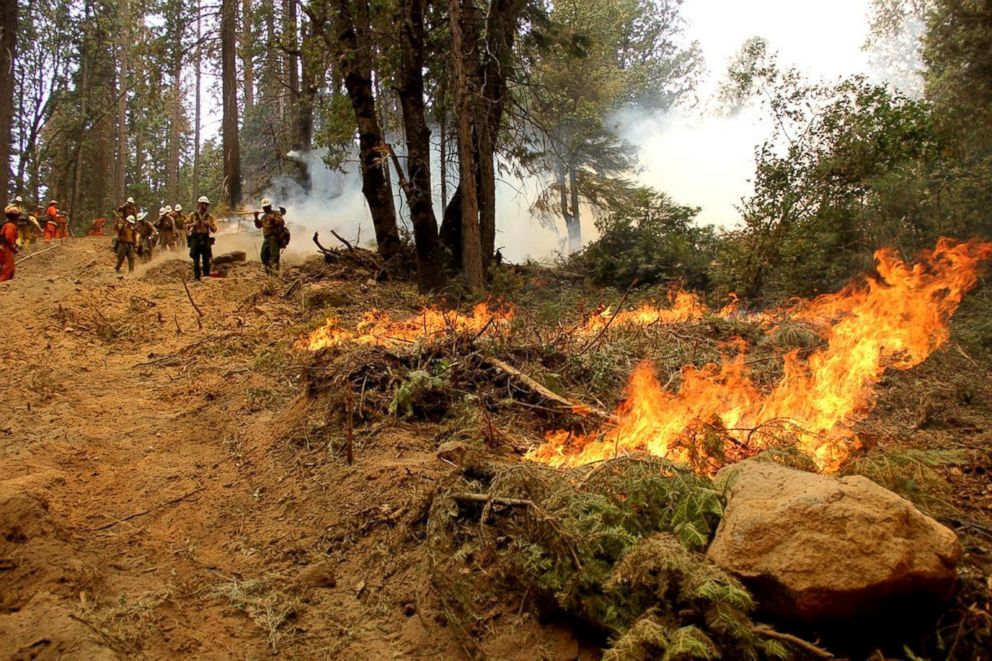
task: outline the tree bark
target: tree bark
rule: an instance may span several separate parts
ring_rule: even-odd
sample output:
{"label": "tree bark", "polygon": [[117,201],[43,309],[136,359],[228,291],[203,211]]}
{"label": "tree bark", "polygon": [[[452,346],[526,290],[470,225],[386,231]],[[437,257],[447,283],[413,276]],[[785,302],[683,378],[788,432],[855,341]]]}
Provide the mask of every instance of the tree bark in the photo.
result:
{"label": "tree bark", "polygon": [[253,19],[252,0],[243,0],[241,16],[241,55],[242,65],[244,113],[246,118],[252,110],[254,105],[254,61],[253,54],[254,43],[252,25]]}
{"label": "tree bark", "polygon": [[309,151],[312,147],[313,140],[314,108],[321,81],[326,71],[323,60],[314,46],[315,30],[314,26],[309,21],[303,31],[301,46],[301,87],[297,113],[295,149],[302,151]]}
{"label": "tree bark", "polygon": [[129,0],[120,0],[120,9],[123,25],[118,46],[119,51],[118,66],[119,70],[118,81],[117,121],[116,133],[117,159],[115,165],[115,197],[122,201],[126,196],[127,133],[127,91],[129,87],[129,69],[128,58],[130,47],[130,40],[129,29],[130,21]]}
{"label": "tree bark", "polygon": [[581,221],[579,203],[579,193],[576,168],[574,164],[570,164],[569,169],[570,212],[569,216],[572,223],[567,223],[569,246],[569,254],[577,253],[582,248]]}
{"label": "tree bark", "polygon": [[222,88],[223,104],[222,131],[224,184],[224,201],[231,209],[239,207],[242,200],[242,188],[238,125],[237,78],[236,53],[237,0],[222,0],[221,27]]}
{"label": "tree bark", "polygon": [[449,15],[452,44],[452,56],[455,79],[455,88],[459,166],[459,187],[461,191],[461,228],[462,272],[469,287],[476,290],[484,287],[483,257],[479,221],[479,204],[476,178],[477,170],[473,140],[473,99],[476,94],[468,66],[477,61],[476,49],[477,23],[472,0],[449,0]]}
{"label": "tree bark", "polygon": [[[358,41],[358,29],[368,35],[369,25],[356,26],[350,0],[334,0],[332,4],[334,12],[333,28],[334,37],[324,33],[324,37],[337,56],[341,75],[355,114],[359,138],[359,154],[363,184],[362,190],[369,206],[376,237],[378,250],[383,259],[390,260],[398,254],[400,245],[395,209],[391,190],[380,160],[381,154],[375,150],[384,143],[376,112],[376,101],[373,91],[371,56],[364,39],[360,49]],[[358,14],[368,17],[367,0],[354,0],[365,4],[364,11]],[[318,20],[310,8],[305,8],[316,26]]]}
{"label": "tree bark", "polygon": [[166,170],[166,196],[170,205],[175,203],[178,198],[178,186],[180,151],[180,133],[182,113],[182,87],[181,83],[183,54],[180,29],[182,18],[182,9],[183,5],[181,0],[174,0],[173,29],[177,31],[171,53],[172,57],[172,86],[169,99],[169,141],[168,158]]}
{"label": "tree bark", "polygon": [[18,26],[18,0],[0,0],[0,169],[0,184],[5,197],[9,189],[10,165],[10,151],[13,117],[14,73],[14,66],[16,59],[16,42]]}
{"label": "tree bark", "polygon": [[438,235],[438,226],[434,210],[432,196],[430,154],[430,132],[426,122],[423,78],[425,46],[424,41],[424,18],[425,0],[399,0],[400,18],[400,67],[398,89],[406,137],[409,180],[404,188],[409,205],[414,234],[417,257],[418,284],[421,292],[439,291],[445,284],[446,279],[441,264],[441,248]]}
{"label": "tree bark", "polygon": [[196,0],[196,33],[195,76],[194,143],[194,150],[192,192],[193,202],[200,197],[200,170],[201,138],[201,91],[202,69],[202,49],[201,42],[202,36],[201,11],[200,0]]}

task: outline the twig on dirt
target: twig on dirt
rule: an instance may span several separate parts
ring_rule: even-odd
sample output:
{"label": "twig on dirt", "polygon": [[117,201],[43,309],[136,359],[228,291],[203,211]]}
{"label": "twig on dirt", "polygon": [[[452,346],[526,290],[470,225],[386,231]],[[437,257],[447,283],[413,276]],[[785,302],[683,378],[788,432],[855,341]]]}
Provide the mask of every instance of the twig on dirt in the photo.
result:
{"label": "twig on dirt", "polygon": [[74,279],[77,279],[90,268],[97,263],[97,259],[93,259],[77,273]]}
{"label": "twig on dirt", "polygon": [[98,627],[87,620],[72,613],[67,616],[71,619],[84,625],[99,635],[108,646],[115,650],[119,649],[119,642],[114,639],[114,638]]}
{"label": "twig on dirt", "polygon": [[970,520],[956,517],[938,517],[938,520],[942,522],[961,527],[968,528],[982,534],[992,540],[992,528]]}
{"label": "twig on dirt", "polygon": [[181,496],[159,504],[140,512],[135,513],[95,528],[89,529],[90,532],[100,531],[108,529],[121,523],[141,517],[163,508],[180,502],[204,490],[205,487],[198,487]]}
{"label": "twig on dirt", "polygon": [[617,305],[615,310],[610,318],[596,336],[592,340],[579,350],[576,356],[581,356],[599,341],[623,308],[624,304],[637,283],[637,279],[634,279]]}
{"label": "twig on dirt", "polygon": [[188,287],[187,281],[183,277],[182,282],[186,294],[192,306],[197,314],[197,323],[200,330],[202,330],[202,326],[201,317],[203,317],[203,312],[197,305],[194,300]]}
{"label": "twig on dirt", "polygon": [[286,299],[293,295],[300,287],[303,283],[304,277],[300,276],[302,277],[296,279],[284,292],[282,295],[282,298]]}
{"label": "twig on dirt", "polygon": [[978,362],[967,353],[959,343],[955,343],[955,347],[960,354],[964,357],[975,367],[981,369],[981,367]]}
{"label": "twig on dirt", "polygon": [[818,658],[829,659],[837,658],[832,654],[826,650],[800,638],[786,633],[779,632],[765,625],[756,625],[751,628],[754,633],[787,642],[800,648]]}
{"label": "twig on dirt", "polygon": [[38,255],[54,250],[60,246],[56,245],[30,254],[15,261],[15,265],[19,264],[32,258]]}
{"label": "twig on dirt", "polygon": [[545,399],[552,401],[573,412],[582,411],[607,420],[611,419],[611,415],[605,411],[569,400],[555,393],[532,378],[514,367],[495,357],[488,356],[483,358],[483,363],[499,370],[521,383]]}
{"label": "twig on dirt", "polygon": [[452,493],[451,498],[457,502],[462,503],[495,504],[511,506],[523,506],[528,507],[533,506],[533,502],[529,500],[499,497],[493,496],[489,494],[471,493]]}
{"label": "twig on dirt", "polygon": [[353,393],[350,382],[346,392],[347,424],[346,459],[346,463],[349,465],[353,464],[354,459],[353,454],[353,437],[354,433],[353,414]]}

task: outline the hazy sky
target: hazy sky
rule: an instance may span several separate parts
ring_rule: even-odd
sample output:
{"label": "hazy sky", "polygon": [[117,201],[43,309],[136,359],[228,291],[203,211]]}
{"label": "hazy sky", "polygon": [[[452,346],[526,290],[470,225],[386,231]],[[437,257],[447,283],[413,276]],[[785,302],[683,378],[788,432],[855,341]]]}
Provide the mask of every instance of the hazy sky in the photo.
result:
{"label": "hazy sky", "polygon": [[[686,0],[683,6],[688,38],[699,42],[709,71],[700,88],[703,104],[723,77],[730,62],[745,40],[757,36],[765,38],[783,66],[795,66],[814,78],[831,79],[868,71],[867,55],[861,50],[867,35],[870,0],[835,0],[825,3],[802,0]],[[676,201],[702,207],[700,222],[728,226],[740,219],[734,207],[752,189],[749,181],[754,169],[754,148],[769,135],[770,126],[756,111],[732,118],[702,116],[699,110],[624,117],[624,136],[640,147],[643,181],[671,194]]]}

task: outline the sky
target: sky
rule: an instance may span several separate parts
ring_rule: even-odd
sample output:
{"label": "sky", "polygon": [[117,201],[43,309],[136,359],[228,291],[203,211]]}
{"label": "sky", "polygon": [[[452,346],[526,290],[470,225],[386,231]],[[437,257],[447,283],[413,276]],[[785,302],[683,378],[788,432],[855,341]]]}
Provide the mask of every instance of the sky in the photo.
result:
{"label": "sky", "polygon": [[868,71],[868,59],[862,48],[868,33],[870,0],[837,0],[827,3],[798,0],[685,0],[682,13],[687,22],[686,39],[699,42],[708,71],[699,89],[701,107],[651,115],[629,115],[621,117],[624,136],[639,147],[642,165],[640,180],[670,194],[676,201],[701,207],[699,223],[730,227],[740,221],[735,205],[751,191],[750,178],[754,169],[754,149],[769,135],[771,127],[756,111],[730,118],[709,115],[705,113],[706,100],[714,94],[729,64],[747,39],[757,36],[764,38],[783,66],[795,66],[812,78],[829,80]]}

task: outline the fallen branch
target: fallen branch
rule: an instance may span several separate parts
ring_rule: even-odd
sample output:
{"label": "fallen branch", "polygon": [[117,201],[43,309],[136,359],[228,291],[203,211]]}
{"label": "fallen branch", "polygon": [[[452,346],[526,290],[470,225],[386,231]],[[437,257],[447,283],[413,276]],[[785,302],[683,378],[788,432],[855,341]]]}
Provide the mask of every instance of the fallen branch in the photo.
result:
{"label": "fallen branch", "polygon": [[483,504],[495,504],[511,506],[533,506],[533,502],[529,500],[499,497],[488,494],[470,493],[453,493],[450,498],[460,503]]}
{"label": "fallen branch", "polygon": [[483,358],[483,363],[499,370],[522,384],[543,398],[556,403],[572,412],[581,414],[586,413],[608,420],[612,419],[611,415],[603,410],[572,401],[555,393],[518,369],[497,358],[490,356]]}
{"label": "fallen branch", "polygon": [[121,519],[115,520],[101,526],[88,530],[91,532],[105,530],[117,525],[151,513],[171,505],[176,504],[204,490],[204,487],[198,487],[183,495],[168,501],[159,504],[146,510],[129,515]]}
{"label": "fallen branch", "polygon": [[751,628],[754,633],[786,642],[798,647],[818,658],[827,659],[832,659],[836,658],[833,654],[826,650],[800,638],[786,633],[779,632],[765,625],[756,625]]}
{"label": "fallen branch", "polygon": [[282,298],[286,299],[293,295],[302,286],[304,278],[300,277],[295,280],[286,290],[282,295]]}
{"label": "fallen branch", "polygon": [[19,264],[32,258],[36,256],[56,249],[62,246],[55,245],[40,251],[34,252],[22,258],[15,261],[15,265]]}
{"label": "fallen branch", "polygon": [[336,232],[335,230],[331,229],[330,231],[332,235],[345,245],[349,252],[354,253],[355,249],[353,245]]}
{"label": "fallen branch", "polygon": [[202,331],[202,323],[199,319],[205,315],[197,305],[194,300],[188,287],[187,281],[183,277],[182,282],[184,289],[189,301],[197,314],[197,320],[198,326]]}

